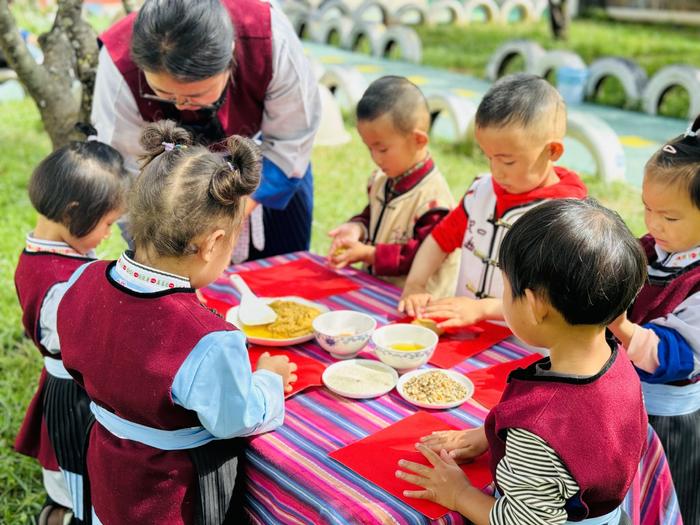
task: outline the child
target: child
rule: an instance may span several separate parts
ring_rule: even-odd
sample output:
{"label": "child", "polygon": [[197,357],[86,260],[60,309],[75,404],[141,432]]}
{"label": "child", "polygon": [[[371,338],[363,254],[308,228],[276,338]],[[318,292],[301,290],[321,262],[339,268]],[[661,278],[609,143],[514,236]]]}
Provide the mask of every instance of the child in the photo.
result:
{"label": "child", "polygon": [[222,273],[228,263],[244,213],[245,199],[258,185],[260,170],[259,154],[251,140],[233,136],[227,143],[230,159],[191,144],[190,135],[170,120],[146,125],[140,141],[148,156],[129,196],[130,231],[135,242],[135,252],[126,251],[117,261],[97,261],[75,273],[59,306],[58,321],[65,366],[88,393],[96,423],[90,432],[87,459],[94,523],[117,523],[220,524],[227,518],[238,522],[240,509],[232,495],[242,440],[233,438],[265,432],[282,424],[284,413],[284,392],[297,377],[287,358],[263,354],[252,374],[244,334],[200,304],[194,290],[210,283]]}
{"label": "child", "polygon": [[[365,270],[401,288],[417,250],[434,227],[454,206],[454,200],[444,178],[437,168],[428,150],[430,118],[426,100],[418,88],[404,77],[387,76],[374,81],[357,104],[357,130],[379,169],[371,176],[368,187],[369,201],[363,212],[328,233],[333,239],[329,254],[330,263],[339,268],[361,261]],[[454,253],[426,283],[426,288],[438,297],[453,294],[459,257]]]}
{"label": "child", "polygon": [[[440,319],[438,327],[443,328],[470,325],[483,319],[502,319],[501,303],[502,283],[498,269],[498,252],[502,238],[514,222],[527,211],[547,199],[566,198],[585,198],[586,187],[575,173],[554,165],[564,152],[563,140],[566,128],[566,108],[558,92],[547,81],[533,75],[519,74],[501,79],[492,86],[480,103],[476,115],[476,140],[489,160],[491,173],[476,179],[465,195],[463,202],[436,227],[420,248],[408,276],[399,309],[412,316]],[[462,246],[458,286],[452,297],[436,301],[425,285],[429,278],[440,266],[447,255]]]}
{"label": "child", "polygon": [[646,408],[652,425],[663,442],[678,497],[683,522],[687,525],[700,525],[700,413],[700,143],[698,136],[699,116],[691,129],[659,150],[646,165],[642,193],[645,210],[645,221],[649,232],[641,241],[647,255],[649,278],[627,316],[623,316],[609,327],[625,347],[641,378]]}
{"label": "child", "polygon": [[82,470],[82,437],[85,432],[89,415],[88,400],[83,389],[77,385],[63,367],[56,327],[56,309],[68,280],[74,271],[94,257],[93,251],[103,239],[109,236],[111,225],[123,212],[127,176],[121,155],[108,145],[95,141],[71,143],[55,151],[42,161],[33,173],[29,185],[30,200],[38,215],[35,228],[28,236],[15,273],[15,284],[23,315],[22,319],[25,330],[43,356],[45,365],[40,377],[38,389],[31,402],[15,443],[15,449],[40,461],[48,499],[39,516],[38,523],[56,522],[63,523],[63,517],[72,508],[77,519],[82,519],[80,485]]}
{"label": "child", "polygon": [[[623,515],[620,506],[633,480],[646,445],[647,425],[638,378],[625,354],[605,339],[606,326],[631,304],[645,277],[645,261],[640,247],[618,215],[592,201],[561,199],[545,203],[524,214],[506,235],[500,249],[500,262],[503,273],[503,313],[510,329],[526,343],[548,348],[551,356],[512,373],[499,404],[490,411],[482,428],[472,430],[438,432],[423,438],[417,447],[433,465],[433,469],[402,460],[399,464],[415,474],[398,471],[396,476],[427,489],[406,491],[406,496],[430,499],[460,512],[476,524],[560,524],[570,521],[590,520],[582,523],[617,525]],[[488,496],[471,485],[455,461],[476,457],[490,448],[490,464],[497,490],[496,498]]]}

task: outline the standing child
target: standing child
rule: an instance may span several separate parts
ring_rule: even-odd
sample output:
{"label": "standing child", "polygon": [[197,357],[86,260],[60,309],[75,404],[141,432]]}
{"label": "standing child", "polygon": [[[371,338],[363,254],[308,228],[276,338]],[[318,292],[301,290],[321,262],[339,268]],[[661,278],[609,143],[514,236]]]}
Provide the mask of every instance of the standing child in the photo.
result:
{"label": "standing child", "polygon": [[29,182],[29,197],[38,215],[34,230],[28,236],[15,273],[15,284],[23,315],[22,319],[26,334],[31,338],[43,356],[44,364],[37,391],[30,404],[15,443],[16,450],[39,460],[48,497],[38,519],[38,523],[63,523],[63,518],[72,508],[76,518],[82,518],[81,508],[82,446],[89,416],[88,399],[84,391],[66,371],[61,360],[61,351],[56,328],[56,310],[68,280],[74,271],[94,257],[93,251],[103,239],[109,236],[111,225],[123,212],[127,176],[121,155],[108,145],[95,141],[71,143],[53,152],[38,165]]}
{"label": "standing child", "polygon": [[227,266],[244,213],[245,199],[258,185],[260,170],[259,155],[252,141],[235,136],[228,140],[229,159],[192,144],[190,135],[171,121],[162,121],[145,127],[140,141],[148,156],[129,197],[130,231],[135,242],[135,252],[126,251],[118,260],[93,262],[74,275],[58,309],[58,325],[66,368],[88,392],[96,422],[90,433],[87,459],[94,523],[222,524],[226,518],[238,524],[242,511],[233,494],[242,440],[233,438],[265,432],[282,424],[284,413],[284,391],[295,378],[295,366],[284,357],[262,356],[252,373],[243,333],[200,304],[194,290],[213,282]]}
{"label": "standing child", "polygon": [[[371,176],[368,187],[369,203],[361,213],[328,233],[333,239],[329,255],[330,262],[338,268],[361,261],[365,270],[402,288],[418,248],[436,225],[454,206],[454,200],[444,178],[437,168],[428,150],[430,116],[425,98],[419,89],[404,77],[388,76],[373,81],[357,105],[357,130],[379,169]],[[426,283],[426,288],[437,297],[452,295],[455,286],[458,256],[455,252]]]}
{"label": "standing child", "polygon": [[[498,265],[498,254],[501,241],[508,230],[524,213],[548,199],[567,198],[584,198],[587,192],[583,183],[575,173],[553,164],[564,154],[563,140],[566,129],[566,108],[560,95],[547,81],[534,75],[518,74],[501,79],[492,86],[480,103],[476,115],[476,140],[490,162],[491,173],[476,179],[465,195],[461,204],[446,217],[425,240],[417,254],[408,276],[399,309],[412,316],[440,318],[439,328],[469,325],[484,319],[502,319],[501,298],[503,287]],[[447,256],[462,247],[458,286],[448,299],[435,300],[426,287],[429,278],[439,268]]]}
{"label": "standing child", "polygon": [[[489,412],[484,426],[474,430],[438,432],[423,438],[417,446],[435,468],[404,461],[398,464],[416,474],[397,471],[397,476],[426,489],[405,492],[407,496],[430,499],[460,512],[477,525],[557,525],[574,522],[590,525],[615,525],[628,522],[620,506],[636,474],[646,444],[647,424],[638,377],[623,350],[605,340],[606,325],[627,309],[645,280],[645,260],[640,247],[618,215],[592,201],[566,200],[549,201],[523,215],[506,235],[499,252],[504,284],[503,309],[507,324],[519,338],[530,344],[548,348],[551,356],[512,373],[499,403]],[[488,448],[491,454],[491,471],[498,490],[495,499],[471,485],[454,458],[465,460],[480,455]]]}
{"label": "standing child", "polygon": [[641,378],[646,408],[652,425],[663,443],[678,497],[683,523],[687,525],[700,525],[700,359],[700,143],[698,136],[699,116],[691,129],[659,150],[646,164],[642,193],[645,210],[645,220],[649,233],[641,240],[647,256],[649,278],[627,316],[623,316],[609,327],[625,347]]}

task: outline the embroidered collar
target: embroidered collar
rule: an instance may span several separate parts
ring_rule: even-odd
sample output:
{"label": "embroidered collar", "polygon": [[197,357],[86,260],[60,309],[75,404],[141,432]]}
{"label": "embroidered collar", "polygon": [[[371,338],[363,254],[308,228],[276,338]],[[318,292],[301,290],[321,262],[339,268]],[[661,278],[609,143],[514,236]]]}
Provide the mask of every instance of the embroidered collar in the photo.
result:
{"label": "embroidered collar", "polygon": [[191,288],[189,280],[185,277],[172,274],[150,267],[140,264],[133,260],[133,252],[127,250],[119,257],[114,268],[114,278],[118,283],[127,288],[140,292],[158,292],[175,288]]}
{"label": "embroidered collar", "polygon": [[388,179],[387,183],[387,193],[390,197],[388,200],[409,191],[425,178],[434,169],[435,165],[432,158],[429,154],[425,160],[421,161],[399,176],[393,179]]}
{"label": "embroidered collar", "polygon": [[648,270],[650,278],[663,278],[676,275],[688,266],[700,262],[700,245],[683,252],[668,253],[662,249],[657,245],[654,245],[656,256],[656,260],[650,263]]}
{"label": "embroidered collar", "polygon": [[96,257],[92,250],[86,254],[82,254],[63,241],[51,241],[34,237],[32,233],[26,235],[25,246],[26,251],[32,253],[50,253],[88,259]]}

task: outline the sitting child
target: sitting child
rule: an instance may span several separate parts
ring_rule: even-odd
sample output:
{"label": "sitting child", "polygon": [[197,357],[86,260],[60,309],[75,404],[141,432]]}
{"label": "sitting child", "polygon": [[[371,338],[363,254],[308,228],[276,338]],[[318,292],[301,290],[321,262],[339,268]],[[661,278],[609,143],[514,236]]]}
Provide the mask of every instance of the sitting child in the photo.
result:
{"label": "sitting child", "polygon": [[[621,504],[635,476],[646,445],[647,425],[639,380],[625,353],[605,339],[606,326],[630,306],[646,275],[643,251],[618,215],[592,201],[563,199],[547,202],[524,214],[506,235],[500,248],[500,262],[503,273],[503,310],[506,321],[516,335],[529,344],[548,348],[551,354],[525,369],[513,371],[499,403],[490,411],[483,426],[474,430],[437,432],[423,438],[417,446],[435,468],[430,468],[403,460],[398,464],[416,475],[397,470],[397,476],[426,489],[406,491],[406,496],[430,499],[458,511],[476,524],[562,524],[566,522],[617,525],[623,517]],[[455,461],[476,457],[488,449],[491,454],[490,464],[497,491],[495,499],[472,486]]]}
{"label": "sitting child", "polygon": [[[437,168],[428,150],[430,116],[425,98],[418,88],[404,77],[387,76],[374,81],[366,91],[357,106],[357,130],[379,169],[371,177],[368,185],[369,203],[362,212],[328,233],[333,239],[329,254],[330,263],[339,268],[351,263],[362,262],[365,270],[402,288],[416,251],[435,226],[454,206],[454,200],[444,178]],[[453,294],[459,257],[454,253],[425,283],[426,288],[437,297]]]}
{"label": "sitting child", "polygon": [[87,391],[96,422],[89,435],[87,462],[94,523],[161,523],[176,524],[240,522],[241,505],[233,496],[241,439],[231,439],[275,429],[284,418],[284,391],[294,379],[296,366],[284,358],[263,354],[252,373],[244,334],[199,303],[194,290],[213,282],[227,266],[244,213],[245,198],[257,187],[260,175],[259,155],[253,141],[233,136],[227,143],[230,159],[191,144],[190,135],[170,120],[146,125],[140,141],[147,154],[141,175],[135,181],[129,199],[129,224],[136,250],[126,252],[116,261],[98,261],[85,266],[73,276],[58,309],[58,329],[66,368]]}
{"label": "sitting child", "polygon": [[[563,140],[566,129],[566,109],[561,96],[547,81],[533,75],[520,74],[502,78],[492,86],[480,103],[476,115],[476,140],[490,162],[491,173],[476,179],[466,193],[461,204],[440,223],[425,240],[416,256],[407,279],[399,309],[412,316],[435,318],[441,328],[469,325],[484,319],[502,319],[501,298],[503,287],[498,266],[498,254],[502,238],[515,221],[530,209],[547,199],[568,198],[584,198],[587,192],[583,183],[575,173],[554,165],[564,152]],[[462,247],[458,286],[448,299],[435,300],[426,287],[429,278],[439,268],[447,256]]]}
{"label": "sitting child", "polygon": [[68,280],[76,269],[94,258],[94,250],[102,240],[109,236],[112,223],[123,213],[127,176],[121,155],[108,145],[95,141],[79,142],[75,141],[54,151],[39,164],[29,181],[29,198],[38,215],[33,232],[27,235],[25,248],[19,258],[15,274],[16,290],[23,314],[22,320],[26,334],[31,338],[42,355],[45,364],[36,393],[30,404],[15,443],[16,451],[38,459],[42,467],[43,479],[48,498],[38,518],[40,524],[61,522],[72,508],[76,518],[81,519],[83,461],[82,447],[89,417],[89,401],[84,391],[64,369],[56,327],[56,311]]}
{"label": "sitting child", "polygon": [[700,525],[700,499],[698,491],[700,484],[700,141],[698,137],[699,116],[690,130],[661,148],[646,164],[642,195],[645,211],[645,220],[649,233],[641,240],[647,256],[649,278],[627,316],[623,316],[609,327],[625,347],[640,376],[649,420],[663,443],[678,497],[683,523],[687,525]]}

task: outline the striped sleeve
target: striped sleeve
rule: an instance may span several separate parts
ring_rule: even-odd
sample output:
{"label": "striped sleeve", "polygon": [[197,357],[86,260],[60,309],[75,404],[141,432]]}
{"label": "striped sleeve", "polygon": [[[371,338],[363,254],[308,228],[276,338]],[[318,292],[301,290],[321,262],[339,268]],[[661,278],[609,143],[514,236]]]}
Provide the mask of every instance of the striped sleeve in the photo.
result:
{"label": "striped sleeve", "polygon": [[567,513],[564,507],[565,503],[579,491],[579,487],[554,450],[537,435],[520,428],[507,429],[506,448],[505,455],[497,466],[496,477],[502,495],[496,502],[490,514],[489,521],[491,525],[559,525],[567,522]]}

